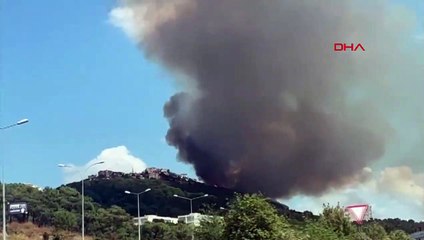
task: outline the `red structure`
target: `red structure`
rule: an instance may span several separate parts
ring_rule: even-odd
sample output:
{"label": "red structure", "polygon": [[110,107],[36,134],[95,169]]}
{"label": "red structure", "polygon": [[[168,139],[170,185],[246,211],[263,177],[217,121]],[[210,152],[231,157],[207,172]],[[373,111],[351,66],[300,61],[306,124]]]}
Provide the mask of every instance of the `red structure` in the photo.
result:
{"label": "red structure", "polygon": [[367,204],[362,204],[360,205],[351,205],[346,207],[345,210],[349,213],[351,217],[356,223],[361,224],[365,220],[369,220],[372,216],[371,207]]}

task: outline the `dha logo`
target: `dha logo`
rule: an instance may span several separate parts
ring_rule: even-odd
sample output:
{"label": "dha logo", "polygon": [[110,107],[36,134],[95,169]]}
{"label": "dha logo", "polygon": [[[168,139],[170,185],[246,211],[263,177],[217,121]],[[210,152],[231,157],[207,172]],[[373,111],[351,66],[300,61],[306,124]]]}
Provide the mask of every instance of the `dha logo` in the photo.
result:
{"label": "dha logo", "polygon": [[352,44],[348,45],[345,43],[334,43],[334,51],[346,51],[346,49],[350,49],[350,51],[357,51],[359,47],[362,51],[365,51],[364,47],[360,44],[361,43],[354,45],[356,44],[350,43]]}

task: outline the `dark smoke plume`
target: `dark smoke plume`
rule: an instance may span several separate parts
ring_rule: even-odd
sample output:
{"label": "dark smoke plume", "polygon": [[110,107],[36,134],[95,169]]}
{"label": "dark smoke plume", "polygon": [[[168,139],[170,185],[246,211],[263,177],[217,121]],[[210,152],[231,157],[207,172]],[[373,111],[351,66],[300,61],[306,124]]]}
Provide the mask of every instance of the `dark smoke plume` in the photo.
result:
{"label": "dark smoke plume", "polygon": [[[403,57],[399,51],[387,51],[388,47],[398,46],[410,28],[412,20],[394,20],[399,11],[390,9],[385,1],[375,1],[371,4],[364,1],[232,0],[156,0],[152,1],[124,1],[123,5],[132,10],[135,27],[139,34],[135,36],[147,56],[161,63],[178,76],[186,84],[187,90],[172,97],[163,110],[171,126],[166,137],[169,144],[176,147],[181,160],[194,166],[196,173],[207,183],[253,192],[261,192],[271,197],[282,197],[298,193],[319,194],[331,188],[344,186],[364,175],[363,169],[383,155],[390,128],[372,99],[375,95],[361,96],[361,89],[372,93],[373,89],[387,79],[388,71],[395,68],[394,61]],[[333,42],[360,43],[366,48],[365,52],[333,52]]]}

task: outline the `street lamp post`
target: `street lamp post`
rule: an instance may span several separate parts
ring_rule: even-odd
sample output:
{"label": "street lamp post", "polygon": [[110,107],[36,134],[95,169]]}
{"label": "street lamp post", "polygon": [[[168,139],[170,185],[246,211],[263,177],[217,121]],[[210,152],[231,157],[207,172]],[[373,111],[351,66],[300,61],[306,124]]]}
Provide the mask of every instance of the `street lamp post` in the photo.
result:
{"label": "street lamp post", "polygon": [[141,229],[140,212],[140,195],[147,192],[151,190],[150,188],[149,188],[144,191],[136,193],[128,191],[125,191],[126,194],[130,194],[138,196],[137,197],[137,207],[138,211],[137,209],[138,217],[138,239],[141,240]]}
{"label": "street lamp post", "polygon": [[[6,240],[6,209],[5,190],[4,165],[5,165],[4,158],[2,158],[2,198],[3,214],[2,218],[3,222],[3,240]],[[21,125],[29,122],[29,120],[27,119],[23,119],[11,125],[0,127],[0,130],[4,130],[9,128]]]}
{"label": "street lamp post", "polygon": [[[96,165],[103,164],[104,162],[105,161],[101,161],[92,164],[83,170],[85,171],[83,172],[79,171],[81,178],[81,201],[82,209],[81,211],[82,215],[81,224],[81,228],[82,240],[86,239],[85,238],[85,210],[84,191],[84,177],[82,173],[84,173],[85,174],[88,169]],[[67,168],[71,168],[74,166],[67,164],[58,164],[58,167]]]}
{"label": "street lamp post", "polygon": [[[177,198],[185,199],[186,200],[190,201],[190,214],[194,213],[193,212],[192,202],[195,200],[206,197],[208,197],[208,194],[205,194],[201,196],[193,198],[188,198],[180,196],[176,194],[172,195]],[[192,233],[191,239],[194,240],[194,230]]]}
{"label": "street lamp post", "polygon": [[193,200],[196,200],[201,198],[208,197],[208,194],[203,195],[198,197],[192,198],[188,198],[180,196],[176,194],[172,195],[177,198],[186,199],[184,200],[189,200],[190,202],[190,214],[194,213],[193,212],[193,209],[192,204]]}

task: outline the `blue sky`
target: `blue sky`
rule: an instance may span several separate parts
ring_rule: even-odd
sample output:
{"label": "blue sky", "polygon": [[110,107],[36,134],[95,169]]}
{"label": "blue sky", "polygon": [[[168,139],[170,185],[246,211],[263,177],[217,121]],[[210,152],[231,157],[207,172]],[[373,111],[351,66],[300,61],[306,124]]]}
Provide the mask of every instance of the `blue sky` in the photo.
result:
{"label": "blue sky", "polygon": [[19,1],[2,1],[1,18],[1,76],[0,89],[1,93],[0,124],[6,125],[22,118],[29,118],[31,122],[26,125],[3,131],[0,137],[0,157],[5,159],[6,182],[27,182],[42,186],[57,186],[63,182],[63,173],[55,166],[62,161],[81,165],[94,158],[104,149],[121,145],[125,145],[134,155],[140,157],[150,166],[166,167],[179,172],[188,172],[190,167],[175,161],[175,150],[165,144],[163,140],[169,125],[163,116],[162,106],[176,90],[169,76],[156,65],[144,59],[142,55],[123,33],[108,22],[108,13],[114,5],[114,1],[87,1],[83,0],[71,1]]}
{"label": "blue sky", "polygon": [[[62,170],[57,167],[57,163],[72,163],[78,166],[86,165],[90,161],[95,161],[97,157],[110,160],[128,159],[124,164],[131,164],[141,158],[148,166],[169,168],[175,172],[184,173],[194,176],[191,166],[176,161],[176,150],[164,143],[164,137],[168,128],[168,123],[163,115],[163,105],[178,89],[173,77],[158,65],[146,59],[140,51],[122,30],[112,25],[109,20],[109,12],[118,5],[113,0],[91,1],[84,0],[62,1],[53,0],[37,1],[16,0],[10,1],[0,0],[0,126],[13,123],[22,118],[29,118],[31,123],[1,132],[0,139],[0,158],[5,160],[6,182],[21,182],[44,186],[56,187],[66,180],[75,180],[72,176],[66,179]],[[340,199],[348,201],[351,191],[346,189],[342,198],[337,192],[315,199],[298,196],[286,202],[291,206],[302,210],[321,207],[322,201]],[[417,35],[422,35],[424,31],[424,0],[393,0],[416,10],[418,18]],[[384,201],[391,198],[385,195],[379,201],[377,197],[373,199],[380,208],[380,216],[391,216],[396,213],[389,208],[400,204],[394,201],[392,205],[381,206]],[[406,210],[402,217],[420,218],[424,214],[416,212],[411,208]],[[414,129],[410,129],[411,134],[405,131],[405,140],[415,133]],[[395,211],[404,211],[401,207]]]}

